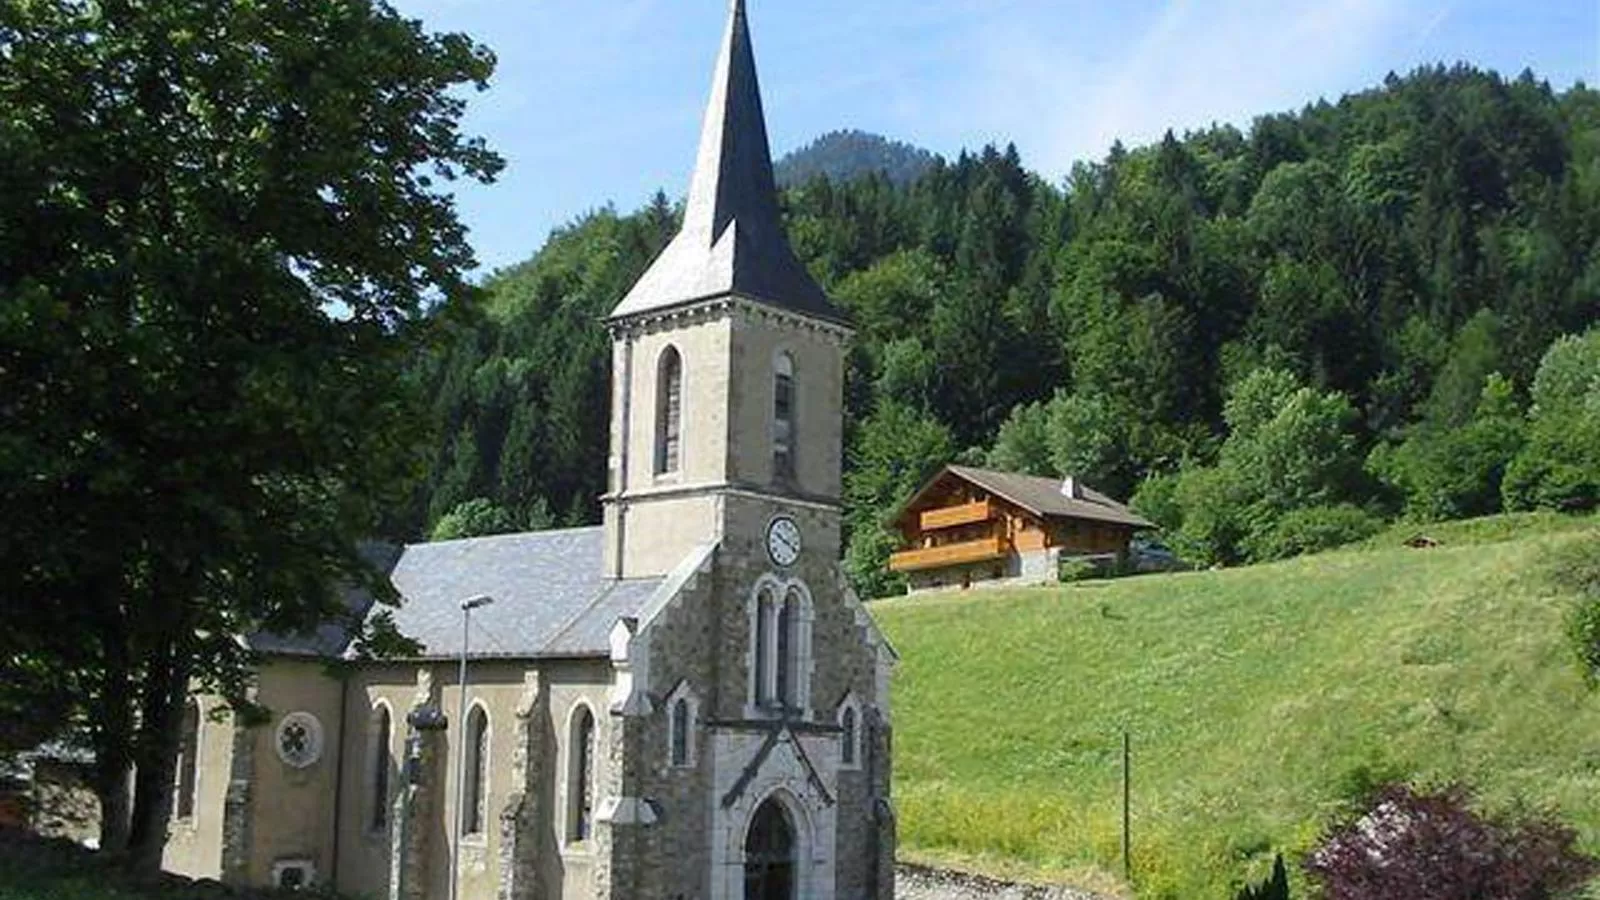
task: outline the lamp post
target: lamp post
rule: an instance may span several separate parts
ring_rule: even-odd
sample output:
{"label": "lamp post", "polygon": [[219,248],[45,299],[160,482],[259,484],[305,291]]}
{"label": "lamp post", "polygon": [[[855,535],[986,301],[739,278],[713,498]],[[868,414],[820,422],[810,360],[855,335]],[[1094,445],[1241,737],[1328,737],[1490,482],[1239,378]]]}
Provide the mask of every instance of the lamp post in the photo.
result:
{"label": "lamp post", "polygon": [[467,733],[468,661],[470,634],[470,619],[472,611],[493,603],[493,599],[486,595],[479,595],[460,602],[460,606],[463,613],[463,627],[458,679],[458,746],[455,754],[456,766],[455,803],[452,828],[453,838],[450,874],[450,900],[458,900],[459,889],[462,829],[465,801],[465,765],[467,761],[466,746],[471,736]]}

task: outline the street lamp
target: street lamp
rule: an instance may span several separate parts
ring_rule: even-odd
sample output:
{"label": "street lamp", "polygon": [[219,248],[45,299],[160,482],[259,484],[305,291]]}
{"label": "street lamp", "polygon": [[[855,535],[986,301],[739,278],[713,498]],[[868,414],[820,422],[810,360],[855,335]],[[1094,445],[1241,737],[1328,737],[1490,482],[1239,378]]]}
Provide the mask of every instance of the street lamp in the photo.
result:
{"label": "street lamp", "polygon": [[466,747],[471,736],[467,733],[468,661],[470,634],[470,619],[472,611],[494,603],[493,598],[486,595],[479,595],[462,601],[460,605],[463,615],[462,642],[459,661],[458,688],[459,694],[457,718],[459,723],[457,751],[454,755],[456,759],[456,799],[453,820],[453,840],[450,875],[450,900],[458,900],[459,890],[462,825],[465,808],[465,768],[467,760]]}

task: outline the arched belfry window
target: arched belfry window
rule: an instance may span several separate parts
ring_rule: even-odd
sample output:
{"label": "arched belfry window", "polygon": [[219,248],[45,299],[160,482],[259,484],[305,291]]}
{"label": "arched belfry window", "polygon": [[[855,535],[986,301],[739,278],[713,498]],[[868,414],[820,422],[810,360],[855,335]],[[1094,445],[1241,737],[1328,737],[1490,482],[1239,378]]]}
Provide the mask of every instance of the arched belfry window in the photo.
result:
{"label": "arched belfry window", "polygon": [[776,597],[770,589],[763,589],[757,594],[757,608],[755,642],[755,699],[758,704],[768,704],[773,696],[776,679],[776,667],[774,647],[777,636],[777,606]]}
{"label": "arched belfry window", "polygon": [[181,819],[192,818],[195,811],[198,768],[198,755],[201,723],[198,703],[191,698],[185,705],[182,718],[179,751],[175,773],[175,816]]}
{"label": "arched belfry window", "polygon": [[775,705],[791,708],[797,707],[794,689],[796,683],[795,658],[797,647],[796,633],[800,617],[799,601],[795,592],[789,591],[778,612],[777,633],[777,670],[773,696]]}
{"label": "arched belfry window", "polygon": [[487,803],[489,740],[489,724],[487,714],[482,706],[474,706],[468,716],[464,747],[465,753],[463,760],[465,780],[462,833],[466,835],[479,835],[484,833]]}
{"label": "arched belfry window", "polygon": [[568,762],[567,783],[567,839],[570,844],[588,840],[592,833],[594,805],[595,719],[588,706],[580,706],[573,714],[568,736],[567,757]]}
{"label": "arched belfry window", "polygon": [[682,359],[676,348],[669,347],[661,354],[657,376],[656,415],[655,474],[662,475],[679,471],[681,459],[682,403],[683,372]]}
{"label": "arched belfry window", "polygon": [[794,446],[795,434],[794,419],[796,402],[795,391],[795,372],[793,358],[787,353],[779,353],[774,364],[773,466],[774,479],[780,481],[791,481],[795,475],[795,455]]}
{"label": "arched belfry window", "polygon": [[809,673],[811,665],[811,612],[809,595],[803,585],[762,578],[753,595],[750,622],[753,630],[750,659],[751,669],[751,712],[809,715]]}

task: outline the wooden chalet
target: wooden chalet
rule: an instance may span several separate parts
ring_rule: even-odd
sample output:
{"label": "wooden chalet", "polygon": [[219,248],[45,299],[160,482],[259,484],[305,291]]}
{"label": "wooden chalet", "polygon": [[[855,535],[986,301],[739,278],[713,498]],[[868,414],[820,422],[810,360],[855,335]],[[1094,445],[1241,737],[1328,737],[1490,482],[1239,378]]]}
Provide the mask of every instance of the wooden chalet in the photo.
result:
{"label": "wooden chalet", "polygon": [[1155,526],[1117,502],[1071,478],[1060,480],[952,465],[945,468],[906,504],[896,521],[907,549],[892,555],[889,568],[907,575],[913,591],[952,587],[967,587],[979,582],[1045,582],[1058,580],[1061,561],[1075,559],[1112,559],[1125,556],[1134,533]]}

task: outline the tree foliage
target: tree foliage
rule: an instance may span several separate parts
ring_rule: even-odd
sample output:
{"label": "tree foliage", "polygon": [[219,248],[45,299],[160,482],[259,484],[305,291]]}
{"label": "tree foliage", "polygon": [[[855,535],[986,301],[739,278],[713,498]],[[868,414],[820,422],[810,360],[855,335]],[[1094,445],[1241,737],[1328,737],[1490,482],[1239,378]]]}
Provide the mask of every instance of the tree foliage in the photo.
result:
{"label": "tree foliage", "polygon": [[1187,464],[1171,483],[1160,479],[1146,481],[1134,505],[1154,512],[1156,522],[1168,530],[1180,554],[1197,561],[1226,564],[1271,559],[1322,549],[1362,537],[1375,530],[1373,517],[1350,504],[1361,495],[1358,459],[1351,427],[1356,414],[1342,394],[1304,387],[1291,372],[1263,367],[1251,373],[1233,388],[1224,409],[1229,431],[1214,465]]}
{"label": "tree foliage", "polygon": [[[7,672],[44,669],[70,686],[96,752],[106,848],[130,844],[139,866],[155,867],[165,835],[178,716],[192,678],[242,704],[251,660],[235,638],[259,630],[297,632],[341,615],[336,582],[375,580],[358,550],[422,468],[428,436],[405,372],[429,326],[422,314],[433,299],[462,309],[472,293],[462,276],[472,259],[444,181],[492,178],[501,160],[457,129],[466,103],[453,88],[485,85],[494,61],[488,51],[459,35],[432,35],[384,4],[354,0],[332,4],[45,0],[0,5],[0,436],[0,487],[10,523],[0,536],[0,594],[9,615],[3,656]],[[139,772],[130,818],[123,787],[131,763]]]}
{"label": "tree foliage", "polygon": [[1560,338],[1545,353],[1533,383],[1527,442],[1506,473],[1503,491],[1507,507],[1515,509],[1552,508],[1592,508],[1600,503],[1600,327],[1581,335]]}
{"label": "tree foliage", "polygon": [[536,506],[537,513],[532,521],[520,522],[509,513],[489,500],[478,498],[460,504],[440,519],[435,525],[430,535],[431,541],[444,541],[506,534],[526,530],[539,530],[549,527],[551,520],[546,506]]}
{"label": "tree foliage", "polygon": [[900,541],[889,517],[950,459],[954,449],[950,431],[922,411],[897,403],[886,402],[864,423],[852,450],[844,486],[849,534],[844,568],[863,596],[883,596],[902,586],[886,568],[888,558]]}
{"label": "tree foliage", "polygon": [[1507,469],[1522,448],[1526,427],[1512,383],[1497,373],[1491,373],[1484,382],[1472,417],[1454,428],[1434,418],[1426,418],[1412,428],[1408,437],[1397,445],[1379,445],[1368,458],[1368,469],[1403,497],[1403,512],[1410,518],[1424,522],[1492,514],[1501,508],[1502,483]]}

